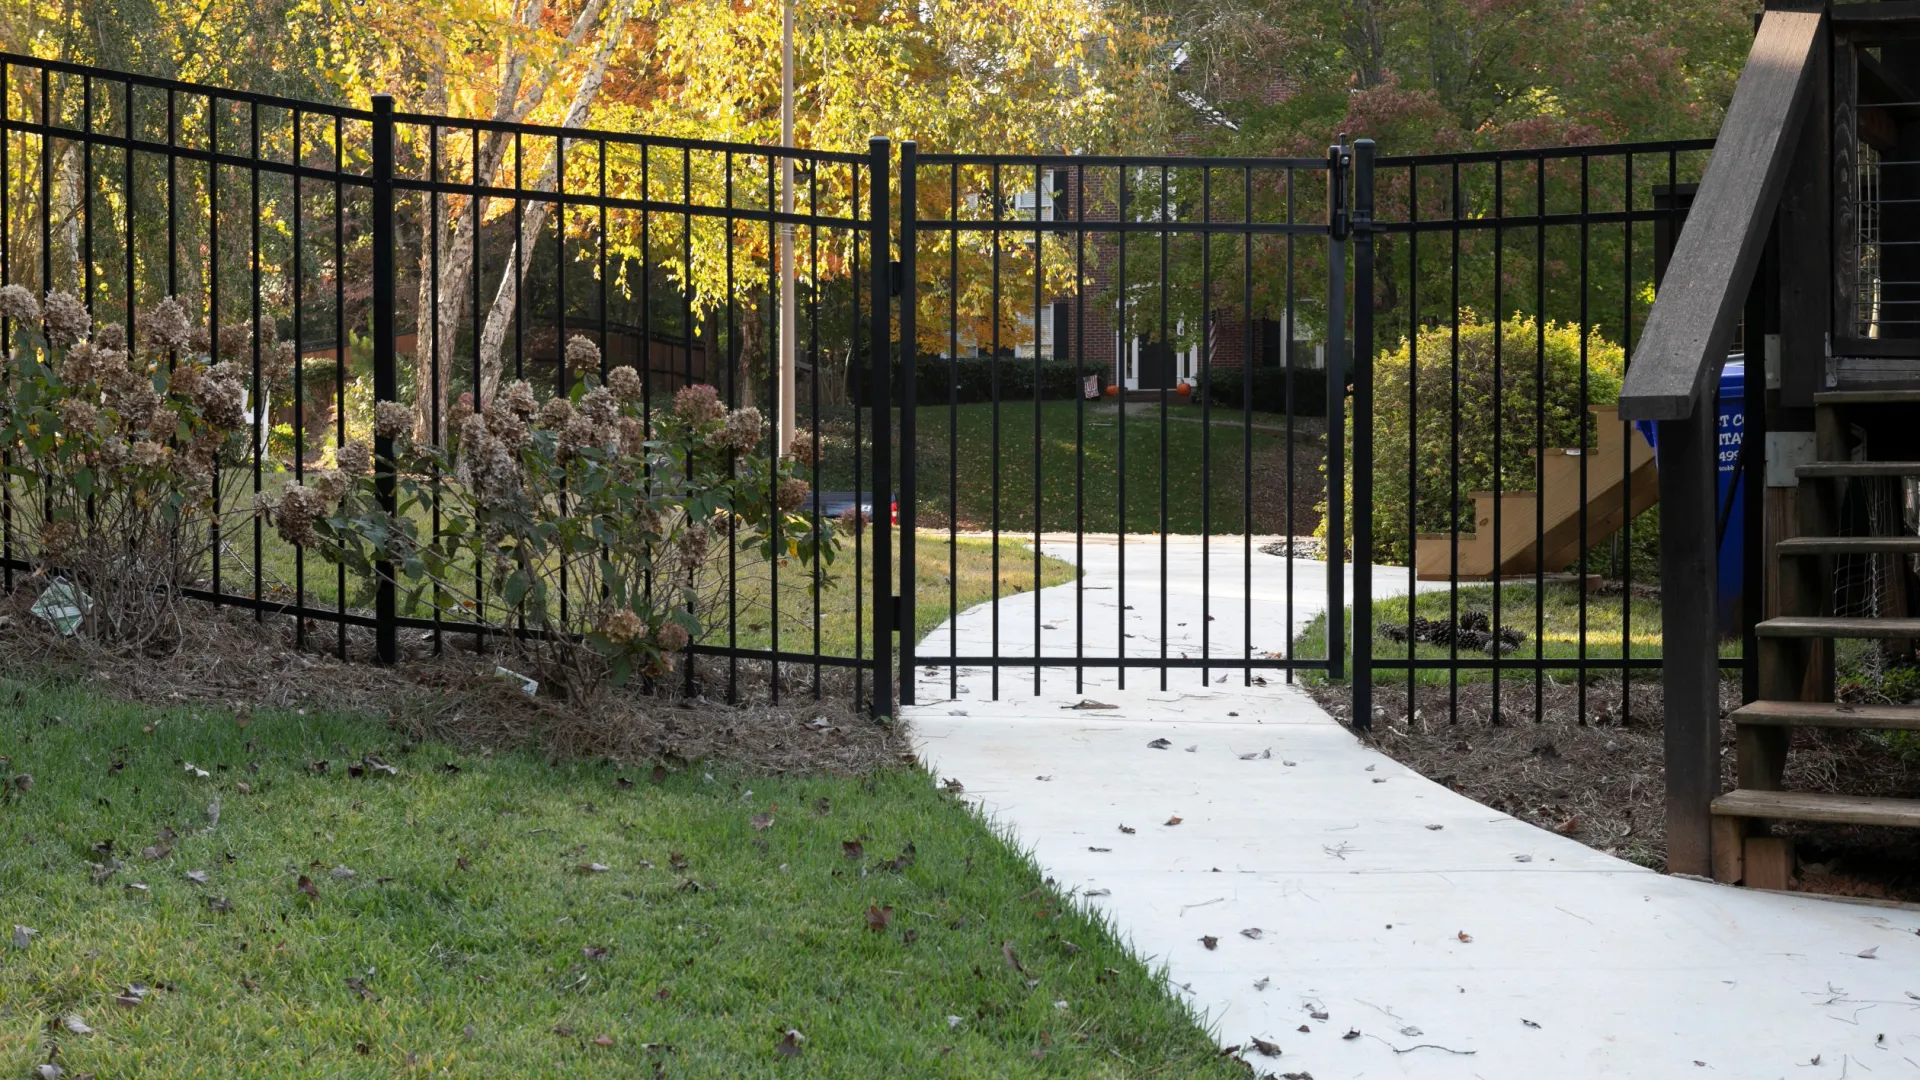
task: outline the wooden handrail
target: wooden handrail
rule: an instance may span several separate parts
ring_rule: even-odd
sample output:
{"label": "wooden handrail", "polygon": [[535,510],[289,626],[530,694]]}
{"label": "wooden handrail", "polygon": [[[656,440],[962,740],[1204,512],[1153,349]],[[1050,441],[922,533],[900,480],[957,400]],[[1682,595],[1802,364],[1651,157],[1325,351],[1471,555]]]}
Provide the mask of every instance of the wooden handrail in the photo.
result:
{"label": "wooden handrail", "polygon": [[1619,401],[1620,415],[1628,420],[1673,420],[1692,416],[1698,402],[1708,401],[1763,250],[1796,145],[1812,83],[1816,43],[1823,16],[1819,12],[1765,11],[1706,171],[1629,368]]}

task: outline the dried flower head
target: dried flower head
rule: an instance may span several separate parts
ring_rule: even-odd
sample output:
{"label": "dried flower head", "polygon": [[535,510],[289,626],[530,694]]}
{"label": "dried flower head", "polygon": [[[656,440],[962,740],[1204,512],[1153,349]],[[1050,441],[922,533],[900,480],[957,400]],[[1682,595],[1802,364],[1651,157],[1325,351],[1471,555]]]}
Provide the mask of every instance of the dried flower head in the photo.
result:
{"label": "dried flower head", "polygon": [[396,401],[379,401],[375,407],[374,430],[377,437],[397,439],[404,438],[411,434],[413,423],[413,412],[408,406]]}
{"label": "dried flower head", "polygon": [[172,351],[188,348],[192,335],[191,322],[185,309],[175,297],[169,295],[144,313],[137,324],[148,347],[161,351]]}
{"label": "dried flower head", "polygon": [[109,368],[110,359],[87,342],[81,341],[73,345],[60,360],[57,368],[61,381],[71,390],[78,390],[100,381]]}
{"label": "dried flower head", "polygon": [[787,457],[799,464],[810,467],[816,463],[820,452],[825,448],[816,444],[819,439],[818,433],[808,429],[800,429],[795,432],[788,448]]}
{"label": "dried flower head", "polygon": [[277,340],[263,347],[261,354],[261,365],[262,379],[270,385],[281,385],[291,378],[294,372],[296,356],[294,345],[291,341]]}
{"label": "dried flower head", "polygon": [[165,464],[171,457],[173,452],[171,447],[162,442],[147,440],[134,443],[132,449],[132,459],[134,464],[143,467],[155,467]]}
{"label": "dried flower head", "polygon": [[640,454],[644,450],[645,438],[645,428],[639,417],[623,416],[616,420],[615,427],[618,449],[623,455],[632,456]]}
{"label": "dried flower head", "polygon": [[337,505],[344,497],[350,485],[350,479],[346,473],[338,469],[329,469],[312,474],[308,482],[309,486],[329,505]]}
{"label": "dried flower head", "polygon": [[490,405],[487,410],[490,414],[497,411],[494,406],[498,405],[516,414],[523,419],[528,419],[534,416],[538,410],[538,403],[532,386],[524,380],[517,380],[508,384],[502,389],[499,399]]}
{"label": "dried flower head", "polygon": [[326,515],[329,502],[319,490],[309,487],[292,484],[284,490],[271,514],[277,532],[284,541],[296,547],[309,547],[320,539],[314,528],[314,523]]}
{"label": "dried flower head", "polygon": [[49,344],[56,348],[65,348],[86,339],[91,329],[91,319],[84,304],[70,292],[55,290],[46,294],[42,310],[45,333]]}
{"label": "dried flower head", "polygon": [[656,634],[656,643],[661,650],[667,652],[675,652],[687,647],[692,637],[685,627],[678,622],[668,621],[663,622]]}
{"label": "dried flower head", "polygon": [[231,364],[222,362],[207,370],[195,386],[193,400],[209,423],[217,429],[224,431],[237,430],[247,424],[246,392],[236,371]]}
{"label": "dried flower head", "polygon": [[565,349],[565,361],[567,369],[577,375],[599,375],[602,355],[598,344],[583,335],[574,335],[567,342]]}
{"label": "dried flower head", "polygon": [[107,468],[117,468],[126,464],[131,456],[131,448],[126,439],[116,434],[103,441],[100,451],[100,460]]}
{"label": "dried flower head", "polygon": [[449,430],[457,433],[463,429],[468,421],[475,413],[473,393],[464,391],[449,407],[446,418]]}
{"label": "dried flower head", "polygon": [[601,632],[612,642],[623,645],[630,644],[645,635],[646,625],[632,610],[622,608],[609,615]]}
{"label": "dried flower head", "polygon": [[555,397],[546,402],[538,416],[538,426],[544,429],[557,432],[562,430],[574,416],[574,409],[571,402],[563,397]]}
{"label": "dried flower head", "polygon": [[606,386],[619,401],[630,404],[640,401],[644,395],[644,385],[641,377],[633,366],[624,365],[610,370],[606,378]]}
{"label": "dried flower head", "polygon": [[111,323],[100,327],[93,333],[91,341],[94,346],[102,350],[112,352],[125,352],[127,345],[127,337],[124,325],[117,323]]}
{"label": "dried flower head", "polygon": [[726,449],[737,455],[750,454],[759,444],[762,435],[763,419],[757,408],[749,406],[734,411],[727,415],[724,425],[707,436],[707,444],[716,449]]}
{"label": "dried flower head", "polygon": [[0,289],[0,319],[30,322],[38,320],[40,313],[38,304],[29,290],[19,285],[8,285]]}
{"label": "dried flower head", "polygon": [[595,388],[582,395],[579,404],[579,410],[597,424],[610,426],[619,414],[618,404],[611,393],[604,388]]}
{"label": "dried flower head", "polygon": [[190,400],[195,397],[207,370],[204,366],[195,362],[182,360],[170,373],[168,384],[170,392]]}
{"label": "dried flower head", "polygon": [[245,324],[231,324],[220,328],[218,335],[219,355],[222,360],[233,360],[250,359],[253,336],[250,327]]}
{"label": "dried flower head", "polygon": [[716,388],[707,384],[693,384],[684,387],[675,394],[674,411],[681,419],[690,424],[702,426],[724,420],[727,408],[720,402]]}
{"label": "dried flower head", "polygon": [[529,437],[529,429],[523,415],[513,408],[489,406],[484,415],[488,432],[508,450],[516,452],[526,445]]}
{"label": "dried flower head", "polygon": [[62,431],[70,438],[90,435],[99,423],[99,414],[94,405],[83,399],[70,397],[61,401],[58,406],[58,415]]}
{"label": "dried flower head", "polygon": [[189,334],[188,347],[192,352],[204,357],[209,357],[211,353],[212,340],[209,328],[205,324],[194,325]]}
{"label": "dried flower head", "polygon": [[710,549],[712,538],[711,532],[704,523],[693,523],[683,529],[678,539],[681,554],[689,561],[697,563],[704,559]]}
{"label": "dried flower head", "polygon": [[607,440],[603,428],[583,413],[576,413],[567,422],[559,434],[559,449],[563,455],[570,456],[604,447]]}
{"label": "dried flower head", "polygon": [[781,481],[776,488],[776,504],[781,511],[790,512],[797,510],[804,504],[811,490],[810,486],[806,480],[796,477],[789,477]]}
{"label": "dried flower head", "polygon": [[351,442],[336,449],[335,458],[338,469],[349,476],[362,476],[372,472],[373,460],[372,450],[363,442]]}

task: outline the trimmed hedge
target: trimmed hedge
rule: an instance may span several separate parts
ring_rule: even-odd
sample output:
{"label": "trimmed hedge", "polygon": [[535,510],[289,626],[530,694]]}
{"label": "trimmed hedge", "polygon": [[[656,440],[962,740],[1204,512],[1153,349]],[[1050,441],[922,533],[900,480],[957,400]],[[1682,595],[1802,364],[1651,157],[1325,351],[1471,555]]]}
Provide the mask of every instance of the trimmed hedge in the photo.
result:
{"label": "trimmed hedge", "polygon": [[[1035,362],[1030,358],[1009,358],[967,357],[954,360],[923,354],[916,359],[916,404],[923,406],[947,405],[953,398],[949,386],[957,387],[958,404],[992,402],[995,367],[999,368],[999,396],[1002,401],[1031,401],[1035,394]],[[1044,359],[1039,362],[1038,381],[1042,400],[1072,400],[1081,393],[1083,375],[1099,376],[1102,390],[1110,378],[1104,366],[1089,364],[1078,369],[1074,363]],[[871,367],[856,370],[850,396],[862,407],[871,405]],[[896,362],[891,371],[893,405],[901,405],[901,369]]]}
{"label": "trimmed hedge", "polygon": [[[1284,414],[1291,397],[1295,416],[1324,416],[1327,408],[1327,373],[1323,370],[1310,370],[1297,367],[1290,373],[1284,368],[1257,367],[1252,372],[1252,410]],[[1246,379],[1240,369],[1221,367],[1206,384],[1205,391],[1215,406],[1242,410]]]}

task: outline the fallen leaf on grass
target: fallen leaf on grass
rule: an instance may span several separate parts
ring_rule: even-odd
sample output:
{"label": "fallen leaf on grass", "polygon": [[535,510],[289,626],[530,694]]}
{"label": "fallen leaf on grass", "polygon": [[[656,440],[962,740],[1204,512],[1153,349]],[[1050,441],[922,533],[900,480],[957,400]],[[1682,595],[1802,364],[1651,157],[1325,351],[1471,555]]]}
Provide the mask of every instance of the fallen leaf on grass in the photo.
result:
{"label": "fallen leaf on grass", "polygon": [[357,876],[357,872],[343,864],[335,866],[330,872],[330,876],[337,880],[349,880]]}
{"label": "fallen leaf on grass", "polygon": [[683,871],[687,869],[689,864],[688,858],[685,854],[678,852],[671,852],[669,856],[669,864],[672,869],[678,871]]}
{"label": "fallen leaf on grass", "polygon": [[319,891],[310,878],[305,875],[300,875],[296,884],[298,891],[313,899],[319,899]]}
{"label": "fallen leaf on grass", "polygon": [[591,1040],[594,1045],[605,1048],[610,1048],[616,1045],[615,1041],[610,1035],[602,1034]]}
{"label": "fallen leaf on grass", "polygon": [[749,820],[753,829],[757,831],[764,831],[770,828],[775,820],[771,812],[755,815]]}
{"label": "fallen leaf on grass", "polygon": [[94,1030],[77,1015],[68,1015],[62,1019],[62,1023],[66,1030],[73,1034],[83,1036],[92,1034]]}
{"label": "fallen leaf on grass", "polygon": [[870,931],[876,932],[884,932],[891,923],[893,915],[893,909],[891,905],[883,907],[876,905],[870,905],[865,914],[866,923]]}
{"label": "fallen leaf on grass", "polygon": [[142,857],[149,861],[157,861],[166,857],[171,853],[171,845],[162,843],[146,847],[142,853]]}
{"label": "fallen leaf on grass", "polygon": [[229,898],[217,896],[206,896],[205,901],[210,912],[216,914],[223,914],[230,913],[234,906]]}
{"label": "fallen leaf on grass", "polygon": [[862,842],[857,840],[843,840],[841,844],[843,856],[848,859],[857,860],[864,858],[864,846]]}
{"label": "fallen leaf on grass", "polygon": [[455,866],[457,871],[469,871],[471,868],[471,862],[467,857],[463,856],[456,857]]}
{"label": "fallen leaf on grass", "polygon": [[582,948],[582,952],[586,959],[591,960],[605,960],[610,954],[610,949],[606,947],[589,945]]}
{"label": "fallen leaf on grass", "polygon": [[198,779],[203,778],[207,778],[211,775],[207,770],[201,769],[190,762],[184,764],[183,771],[189,776]]}
{"label": "fallen leaf on grass", "polygon": [[634,782],[630,779],[623,776],[616,776],[613,782],[614,787],[618,790],[632,790],[635,786]]}
{"label": "fallen leaf on grass", "polygon": [[795,1029],[788,1029],[774,1049],[781,1056],[787,1058],[797,1057],[801,1052],[801,1045],[805,1040],[805,1036]]}
{"label": "fallen leaf on grass", "polygon": [[37,1065],[32,1073],[36,1080],[60,1080],[65,1074],[64,1068],[57,1063],[49,1062]]}
{"label": "fallen leaf on grass", "polygon": [[26,949],[30,947],[33,938],[41,932],[33,928],[17,924],[13,927],[11,942],[13,947],[17,949]]}
{"label": "fallen leaf on grass", "polygon": [[815,813],[820,816],[827,816],[831,813],[830,801],[824,796],[817,799],[813,807]]}
{"label": "fallen leaf on grass", "polygon": [[348,991],[364,1000],[376,1000],[376,995],[367,985],[364,977],[347,977],[344,981]]}
{"label": "fallen leaf on grass", "polygon": [[593,862],[578,864],[575,871],[585,874],[603,873],[609,871],[610,867],[604,864]]}
{"label": "fallen leaf on grass", "polygon": [[1252,1036],[1249,1040],[1254,1049],[1264,1056],[1271,1057],[1277,1057],[1281,1055],[1281,1049],[1277,1044]]}
{"label": "fallen leaf on grass", "polygon": [[1001,949],[1004,962],[1010,967],[1023,975],[1027,973],[1010,942],[1003,942]]}

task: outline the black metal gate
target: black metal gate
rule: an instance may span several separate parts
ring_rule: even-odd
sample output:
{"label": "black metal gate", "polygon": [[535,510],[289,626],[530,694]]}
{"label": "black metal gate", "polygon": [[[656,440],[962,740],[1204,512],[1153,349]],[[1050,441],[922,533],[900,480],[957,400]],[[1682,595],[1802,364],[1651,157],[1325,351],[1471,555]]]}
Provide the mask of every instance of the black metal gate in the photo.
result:
{"label": "black metal gate", "polygon": [[[997,697],[1003,671],[1028,670],[1036,694],[1047,670],[1071,670],[1076,693],[1091,672],[1153,670],[1163,690],[1176,670],[1202,681],[1310,669],[1343,674],[1344,611],[1346,585],[1340,559],[1298,573],[1324,572],[1325,618],[1318,649],[1297,647],[1294,562],[1319,515],[1327,551],[1344,551],[1344,442],[1345,402],[1348,203],[1353,148],[1335,147],[1326,159],[920,154],[909,141],[901,151],[899,360],[901,701],[913,702],[917,675],[958,691],[963,670],[986,669]],[[1256,627],[1254,595],[1278,577],[1284,590],[1282,626]],[[1090,584],[1089,556],[1110,564],[1111,584]],[[1310,488],[1322,468],[1327,481],[1317,506]]]}

